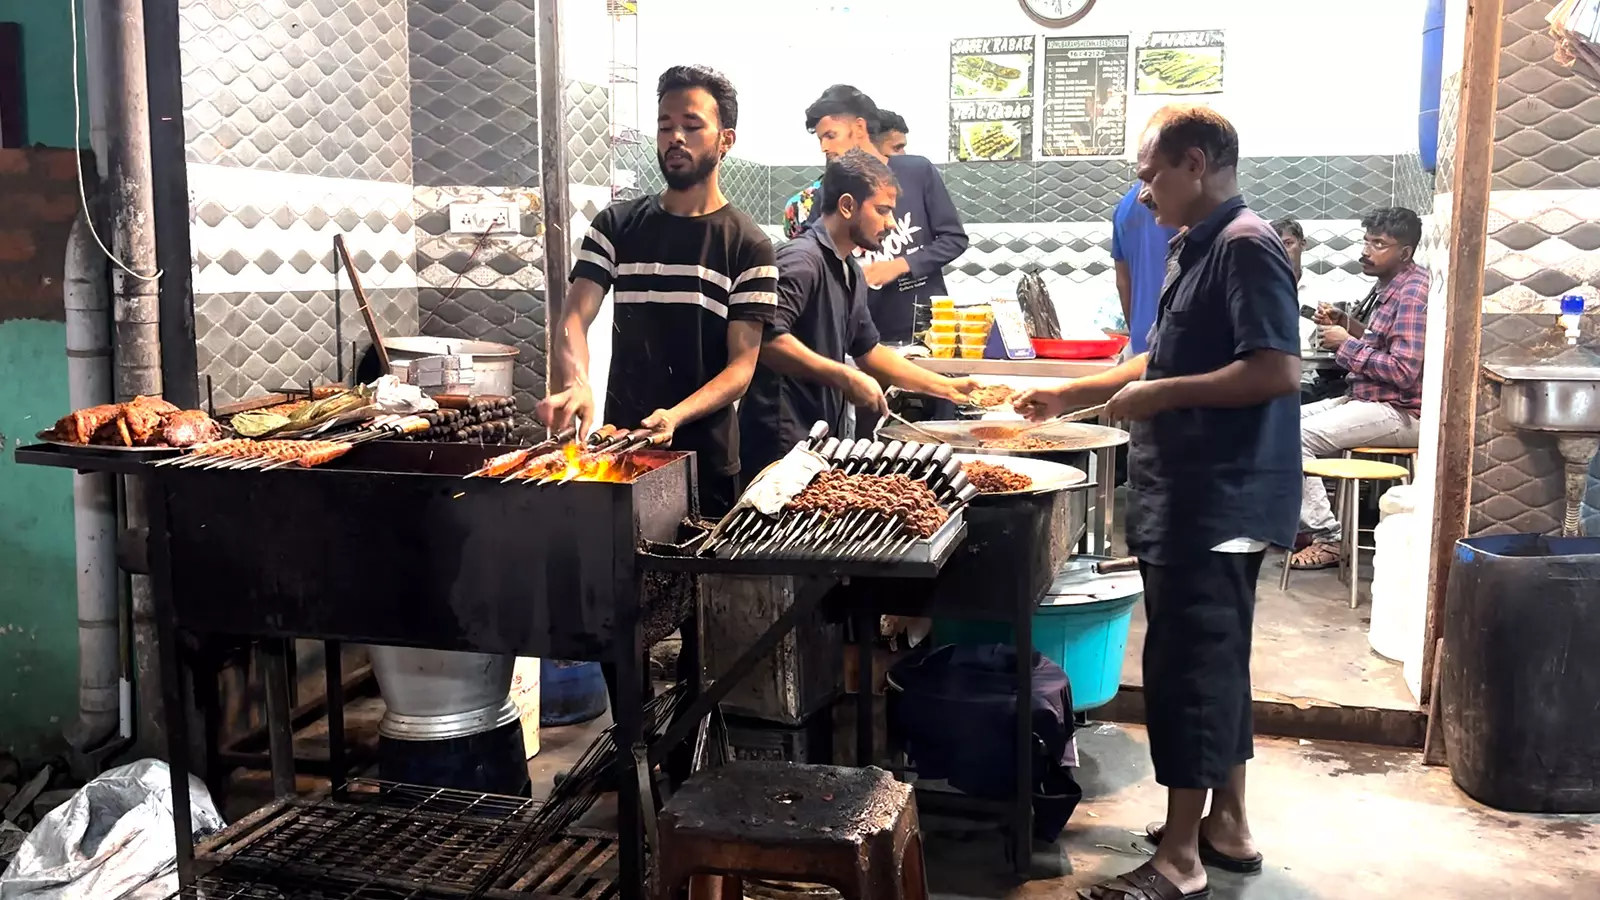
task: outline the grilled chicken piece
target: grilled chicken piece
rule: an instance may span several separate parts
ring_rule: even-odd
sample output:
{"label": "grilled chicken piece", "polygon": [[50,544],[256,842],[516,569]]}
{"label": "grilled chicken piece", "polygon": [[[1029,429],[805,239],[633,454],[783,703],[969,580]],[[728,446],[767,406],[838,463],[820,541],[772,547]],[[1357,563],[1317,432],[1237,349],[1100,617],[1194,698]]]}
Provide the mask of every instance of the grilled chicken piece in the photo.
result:
{"label": "grilled chicken piece", "polygon": [[125,405],[120,418],[126,425],[127,432],[132,442],[131,446],[149,446],[159,440],[164,413],[152,404],[142,404],[136,400]]}
{"label": "grilled chicken piece", "polygon": [[480,469],[473,473],[473,477],[500,477],[508,474],[527,461],[531,453],[531,448],[525,448],[497,456],[486,462]]}
{"label": "grilled chicken piece", "polygon": [[150,397],[138,395],[125,406],[151,410],[161,415],[165,415],[178,412],[179,408],[175,405],[159,397]]}
{"label": "grilled chicken piece", "polygon": [[307,468],[328,462],[338,458],[351,450],[351,445],[343,442],[306,442],[314,445],[296,458],[297,465]]}
{"label": "grilled chicken piece", "polygon": [[59,420],[52,429],[56,439],[67,442],[86,445],[90,443],[97,431],[120,415],[122,407],[118,404],[105,404],[76,411]]}
{"label": "grilled chicken piece", "polygon": [[202,410],[183,410],[169,414],[163,423],[160,434],[162,441],[173,447],[188,447],[205,442],[219,439],[222,435],[221,427]]}

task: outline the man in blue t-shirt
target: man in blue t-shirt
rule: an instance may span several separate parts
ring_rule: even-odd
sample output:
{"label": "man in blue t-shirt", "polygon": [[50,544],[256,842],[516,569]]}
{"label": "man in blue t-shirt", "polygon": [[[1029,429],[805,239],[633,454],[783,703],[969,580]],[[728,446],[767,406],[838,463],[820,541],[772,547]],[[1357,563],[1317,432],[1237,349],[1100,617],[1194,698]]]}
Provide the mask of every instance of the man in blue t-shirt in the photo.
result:
{"label": "man in blue t-shirt", "polygon": [[1130,335],[1129,356],[1145,352],[1150,331],[1155,322],[1161,289],[1166,276],[1168,247],[1178,230],[1159,224],[1140,196],[1144,185],[1136,183],[1120,202],[1114,213],[1112,239],[1112,256],[1115,263],[1116,283],[1123,314]]}

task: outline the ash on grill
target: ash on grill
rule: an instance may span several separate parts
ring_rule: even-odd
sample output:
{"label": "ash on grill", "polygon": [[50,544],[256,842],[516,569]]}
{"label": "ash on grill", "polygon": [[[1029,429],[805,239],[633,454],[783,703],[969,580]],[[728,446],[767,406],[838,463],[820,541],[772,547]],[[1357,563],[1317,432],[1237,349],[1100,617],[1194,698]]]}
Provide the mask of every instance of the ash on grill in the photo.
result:
{"label": "ash on grill", "polygon": [[756,509],[752,498],[775,469],[763,474],[702,548],[702,553],[737,559],[816,559],[887,560],[900,558],[933,536],[977,494],[948,444],[826,438],[826,426],[819,422],[801,448],[818,454],[829,465],[789,499],[777,515],[769,516]]}

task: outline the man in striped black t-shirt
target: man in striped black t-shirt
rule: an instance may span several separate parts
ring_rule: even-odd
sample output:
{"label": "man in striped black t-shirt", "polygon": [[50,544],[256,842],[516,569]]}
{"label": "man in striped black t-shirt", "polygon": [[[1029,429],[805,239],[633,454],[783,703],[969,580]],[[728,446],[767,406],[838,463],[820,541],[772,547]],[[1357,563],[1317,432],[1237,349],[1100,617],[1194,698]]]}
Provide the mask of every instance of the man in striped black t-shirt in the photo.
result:
{"label": "man in striped black t-shirt", "polygon": [[555,325],[551,394],[540,406],[540,416],[551,429],[561,429],[575,419],[586,429],[598,424],[589,379],[588,331],[608,290],[614,292],[615,316],[612,355],[604,409],[604,420],[619,427],[651,427],[664,433],[676,448],[697,453],[701,514],[719,518],[736,502],[740,452],[733,404],[746,392],[758,359],[764,325],[774,318],[777,273],[772,245],[749,216],[733,207],[719,189],[719,162],[734,146],[738,96],[725,76],[702,66],[678,66],[665,71],[658,83],[658,160],[668,188],[662,194],[610,206],[595,219],[578,252],[564,309]]}

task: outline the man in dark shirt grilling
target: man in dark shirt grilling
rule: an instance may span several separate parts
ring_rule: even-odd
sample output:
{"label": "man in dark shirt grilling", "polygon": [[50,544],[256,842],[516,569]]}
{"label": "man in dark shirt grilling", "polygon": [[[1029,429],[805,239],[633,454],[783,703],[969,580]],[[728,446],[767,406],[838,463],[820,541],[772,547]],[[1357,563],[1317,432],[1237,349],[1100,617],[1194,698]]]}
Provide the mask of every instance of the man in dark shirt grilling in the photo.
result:
{"label": "man in dark shirt grilling", "polygon": [[1246,208],[1237,184],[1238,135],[1226,118],[1204,106],[1173,106],[1159,111],[1143,134],[1136,175],[1148,186],[1160,224],[1189,229],[1174,241],[1150,349],[1108,372],[1020,396],[1017,407],[1034,420],[1108,400],[1107,417],[1131,422],[1127,545],[1141,561],[1148,625],[1144,648],[1145,698],[1150,750],[1158,782],[1168,788],[1166,820],[1148,830],[1156,855],[1136,870],[1086,891],[1090,900],[1210,897],[1205,866],[1248,874],[1262,869],[1245,811],[1245,773],[1252,751],[1250,648],[1256,585],[1266,546],[1291,544],[1299,511],[1299,353],[1297,301],[1291,266],[1283,245],[1268,223]]}
{"label": "man in dark shirt grilling", "polygon": [[868,285],[855,250],[874,251],[893,228],[898,185],[886,163],[857,148],[829,163],[821,182],[820,221],[778,251],[777,307],[773,323],[766,330],[758,369],[740,409],[743,469],[750,478],[790,450],[816,421],[825,421],[838,435],[849,403],[881,414],[886,408],[882,385],[892,385],[952,402],[962,402],[977,385],[970,379],[950,379],[922,369],[882,343],[868,305]]}

